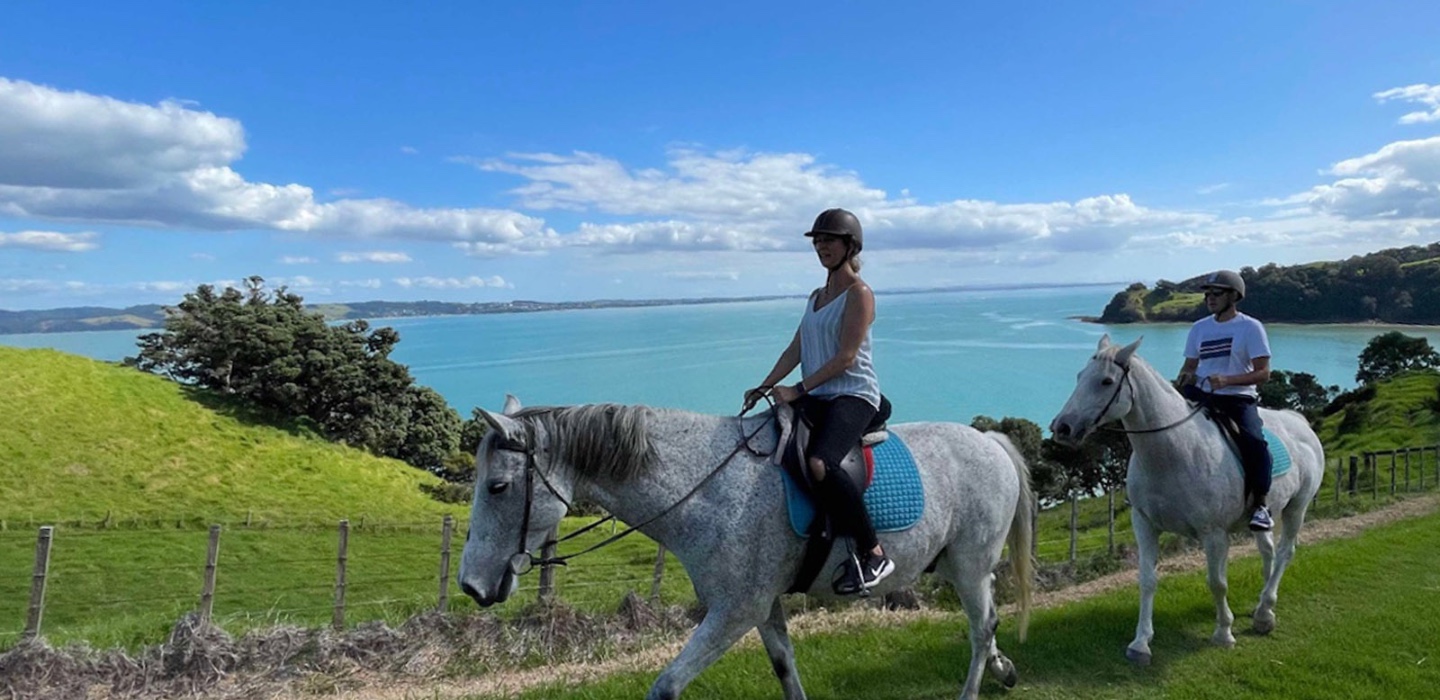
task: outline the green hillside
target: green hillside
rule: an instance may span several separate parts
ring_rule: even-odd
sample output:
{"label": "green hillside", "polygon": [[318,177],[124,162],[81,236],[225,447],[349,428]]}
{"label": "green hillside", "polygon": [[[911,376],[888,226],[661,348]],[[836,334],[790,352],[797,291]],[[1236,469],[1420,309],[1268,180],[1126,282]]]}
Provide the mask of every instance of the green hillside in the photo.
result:
{"label": "green hillside", "polygon": [[168,523],[254,522],[284,524],[331,523],[341,518],[374,522],[434,522],[445,512],[461,515],[465,509],[441,505],[419,488],[439,480],[405,464],[331,443],[303,430],[288,431],[253,422],[217,398],[148,374],[55,351],[0,348],[0,519],[11,525],[33,522],[98,524],[109,516],[113,525]]}
{"label": "green hillside", "polygon": [[1373,385],[1373,394],[1368,388],[1353,392],[1356,400],[1326,416],[1316,428],[1329,456],[1367,451],[1389,450],[1415,446],[1440,444],[1440,374],[1433,371],[1418,371],[1405,373]]}

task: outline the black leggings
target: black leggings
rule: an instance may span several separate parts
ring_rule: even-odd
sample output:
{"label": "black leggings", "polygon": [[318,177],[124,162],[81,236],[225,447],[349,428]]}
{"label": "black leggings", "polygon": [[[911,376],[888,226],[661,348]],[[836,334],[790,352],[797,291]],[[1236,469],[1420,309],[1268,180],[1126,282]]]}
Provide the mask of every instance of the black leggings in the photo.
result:
{"label": "black leggings", "polygon": [[[850,449],[856,446],[876,414],[876,409],[863,399],[851,396],[843,396],[827,399],[806,395],[791,404],[805,417],[812,427],[807,457],[820,459],[825,465],[827,477],[818,481],[811,479],[819,507],[830,519],[838,535],[853,536],[858,551],[870,551],[879,543],[864,504],[861,486],[854,483],[840,468],[840,464]],[[805,470],[809,474],[808,458]]]}

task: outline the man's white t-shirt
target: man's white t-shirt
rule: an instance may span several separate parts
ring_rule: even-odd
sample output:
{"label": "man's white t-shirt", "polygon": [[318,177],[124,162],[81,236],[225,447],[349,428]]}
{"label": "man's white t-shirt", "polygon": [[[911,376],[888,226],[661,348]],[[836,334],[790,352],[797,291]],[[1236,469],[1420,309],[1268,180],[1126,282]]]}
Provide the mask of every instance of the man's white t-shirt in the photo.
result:
{"label": "man's white t-shirt", "polygon": [[1215,374],[1230,376],[1248,373],[1254,370],[1253,359],[1271,356],[1266,330],[1259,321],[1238,311],[1236,316],[1225,322],[1217,321],[1213,315],[1208,315],[1193,324],[1189,332],[1185,348],[1185,358],[1198,360],[1197,377],[1201,382],[1201,389],[1215,393],[1259,397],[1255,385],[1227,386],[1215,391],[1203,380]]}

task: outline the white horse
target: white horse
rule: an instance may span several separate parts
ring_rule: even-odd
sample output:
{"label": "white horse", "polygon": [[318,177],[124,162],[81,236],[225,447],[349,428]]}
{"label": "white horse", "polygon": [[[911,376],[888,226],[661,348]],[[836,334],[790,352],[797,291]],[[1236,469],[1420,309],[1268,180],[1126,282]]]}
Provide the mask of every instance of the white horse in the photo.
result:
{"label": "white horse", "polygon": [[[805,542],[791,532],[780,474],[767,458],[753,454],[746,446],[769,453],[776,443],[767,414],[743,419],[612,404],[523,409],[509,396],[502,415],[481,411],[491,428],[477,452],[475,499],[458,577],[462,590],[484,607],[504,601],[516,590],[518,575],[529,569],[549,529],[560,521],[576,498],[587,498],[666,547],[684,566],[707,613],[679,655],[662,672],[647,695],[653,700],[674,698],[745,633],[756,627],[788,700],[804,699],[780,598],[797,574]],[[910,448],[921,473],[926,503],[922,517],[911,529],[879,535],[886,552],[896,563],[896,571],[873,590],[877,596],[910,584],[931,564],[955,586],[969,619],[972,656],[961,698],[975,699],[986,666],[1009,686],[1017,680],[1013,664],[994,643],[999,618],[993,600],[993,571],[1008,540],[1020,593],[1020,636],[1024,639],[1033,579],[1030,512],[1034,506],[1027,465],[1006,437],[951,423],[915,423],[890,427]],[[841,562],[846,546],[838,541],[821,575],[808,594],[832,599],[828,573]]]}
{"label": "white horse", "polygon": [[[1235,643],[1231,628],[1234,618],[1227,602],[1227,558],[1230,533],[1246,529],[1249,515],[1243,494],[1244,481],[1238,456],[1222,437],[1219,428],[1203,415],[1198,415],[1165,378],[1135,354],[1140,340],[1123,347],[1111,344],[1108,335],[1101,338],[1096,353],[1078,375],[1076,389],[1050,425],[1055,440],[1074,446],[1103,424],[1119,420],[1133,447],[1126,481],[1139,557],[1140,610],[1136,636],[1127,649],[1127,658],[1140,665],[1149,664],[1159,532],[1173,532],[1201,541],[1206,555],[1209,585],[1216,609],[1216,626],[1211,642],[1229,648]],[[1283,442],[1291,455],[1292,470],[1274,480],[1266,502],[1278,514],[1282,530],[1278,553],[1270,532],[1256,532],[1254,538],[1261,555],[1264,584],[1253,617],[1253,630],[1264,635],[1274,630],[1277,593],[1284,570],[1292,557],[1307,508],[1320,487],[1324,462],[1323,447],[1304,417],[1295,412],[1260,409],[1264,425]]]}

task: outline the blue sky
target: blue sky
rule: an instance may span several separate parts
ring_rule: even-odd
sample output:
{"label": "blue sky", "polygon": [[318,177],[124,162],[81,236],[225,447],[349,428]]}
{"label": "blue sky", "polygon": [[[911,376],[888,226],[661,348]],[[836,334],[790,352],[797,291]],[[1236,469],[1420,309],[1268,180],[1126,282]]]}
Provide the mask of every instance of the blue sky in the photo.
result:
{"label": "blue sky", "polygon": [[803,292],[824,280],[801,234],[819,210],[838,205],[857,211],[866,227],[865,276],[877,290],[951,285],[1180,279],[1217,267],[1305,262],[1440,240],[1440,2],[785,3],[428,3],[422,9],[355,0],[343,3],[65,3],[0,4],[0,309],[173,302],[200,283],[230,284],[255,273],[318,302],[427,299],[476,301],[729,296]]}

